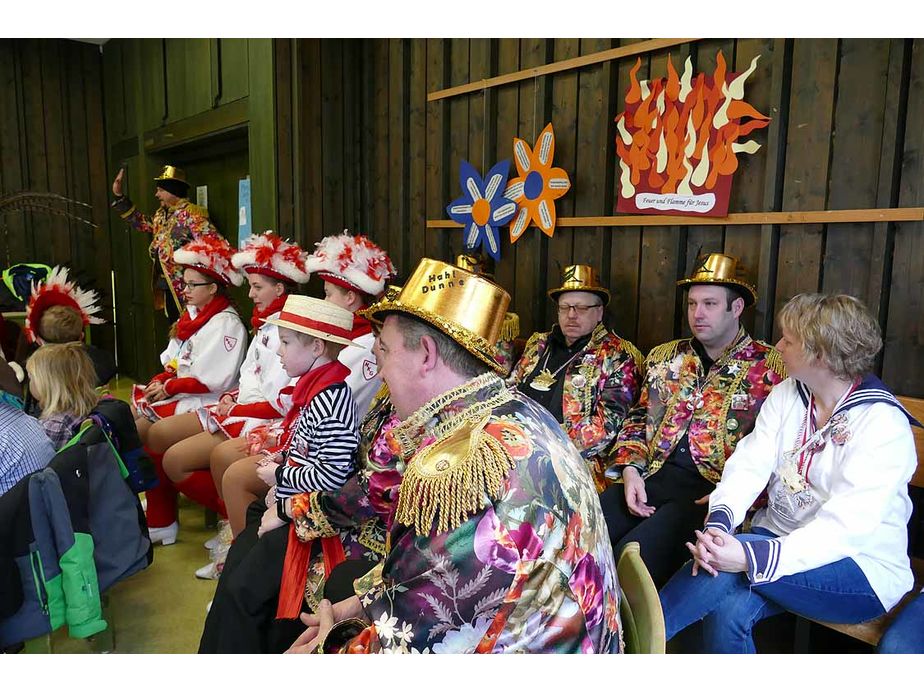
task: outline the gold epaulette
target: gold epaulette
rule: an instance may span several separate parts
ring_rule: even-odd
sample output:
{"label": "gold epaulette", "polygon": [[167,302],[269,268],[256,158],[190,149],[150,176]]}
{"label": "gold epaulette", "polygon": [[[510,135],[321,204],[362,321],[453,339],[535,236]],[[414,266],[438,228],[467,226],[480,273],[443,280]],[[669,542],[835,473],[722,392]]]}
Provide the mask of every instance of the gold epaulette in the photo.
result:
{"label": "gold epaulette", "polygon": [[374,409],[381,401],[388,397],[390,393],[387,385],[383,380],[381,385],[375,394],[370,404],[369,409],[370,410]]}
{"label": "gold epaulette", "polygon": [[517,338],[520,333],[520,323],[518,315],[516,313],[508,312],[505,315],[500,331],[499,340],[507,341],[511,341]]}
{"label": "gold epaulette", "polygon": [[418,535],[425,536],[434,531],[441,533],[455,529],[488,504],[488,498],[498,500],[505,479],[514,466],[514,461],[499,441],[484,430],[491,417],[485,417],[479,422],[466,422],[429,446],[413,458],[406,468],[400,488],[396,517],[398,522],[414,529]]}
{"label": "gold epaulette", "polygon": [[657,346],[651,349],[645,360],[648,364],[657,362],[671,360],[677,355],[682,339],[678,339]]}
{"label": "gold epaulette", "polygon": [[638,348],[631,342],[625,339],[621,339],[623,350],[627,352],[633,359],[636,365],[640,370],[645,368],[645,359]]}
{"label": "gold epaulette", "polygon": [[208,219],[209,215],[207,208],[202,207],[190,201],[186,208],[190,213]]}
{"label": "gold epaulette", "polygon": [[766,362],[768,367],[784,379],[787,377],[787,373],[786,368],[781,356],[780,352],[773,347],[762,342],[759,343],[763,344],[768,347],[769,350],[766,357]]}

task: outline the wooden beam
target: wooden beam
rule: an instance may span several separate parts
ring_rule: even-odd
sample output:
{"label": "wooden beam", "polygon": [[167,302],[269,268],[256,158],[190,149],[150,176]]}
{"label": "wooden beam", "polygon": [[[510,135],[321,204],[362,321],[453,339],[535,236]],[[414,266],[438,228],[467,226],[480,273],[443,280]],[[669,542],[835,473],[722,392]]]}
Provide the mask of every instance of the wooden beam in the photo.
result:
{"label": "wooden beam", "polygon": [[158,129],[145,132],[143,141],[145,153],[152,153],[205,137],[248,126],[250,117],[249,110],[249,98],[245,97],[236,101],[172,123]]}
{"label": "wooden beam", "polygon": [[653,39],[639,43],[607,50],[526,69],[441,90],[428,93],[427,102],[435,101],[457,95],[480,91],[488,88],[578,68],[590,65],[646,53],[699,40],[694,38],[666,39]]}
{"label": "wooden beam", "polygon": [[[663,226],[667,225],[686,226],[719,225],[782,224],[824,224],[902,221],[924,221],[924,207],[900,208],[769,212],[741,213],[730,214],[726,217],[696,217],[665,215],[637,215],[558,218],[557,225],[561,227],[586,227]],[[448,220],[427,220],[426,228],[461,228],[461,224]]]}

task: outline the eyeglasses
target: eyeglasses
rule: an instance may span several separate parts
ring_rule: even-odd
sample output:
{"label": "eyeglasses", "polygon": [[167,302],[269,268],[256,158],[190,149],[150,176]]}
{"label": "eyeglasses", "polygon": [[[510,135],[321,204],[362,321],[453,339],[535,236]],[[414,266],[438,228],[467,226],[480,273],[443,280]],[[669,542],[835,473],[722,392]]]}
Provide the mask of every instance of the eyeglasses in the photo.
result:
{"label": "eyeglasses", "polygon": [[189,287],[198,287],[210,285],[215,283],[214,281],[198,282],[190,282],[182,281],[178,283],[179,288],[182,290]]}
{"label": "eyeglasses", "polygon": [[573,309],[577,315],[585,315],[590,310],[597,307],[602,307],[602,302],[597,304],[587,305],[574,304],[576,305],[564,304],[558,304],[558,313],[561,315],[567,315]]}

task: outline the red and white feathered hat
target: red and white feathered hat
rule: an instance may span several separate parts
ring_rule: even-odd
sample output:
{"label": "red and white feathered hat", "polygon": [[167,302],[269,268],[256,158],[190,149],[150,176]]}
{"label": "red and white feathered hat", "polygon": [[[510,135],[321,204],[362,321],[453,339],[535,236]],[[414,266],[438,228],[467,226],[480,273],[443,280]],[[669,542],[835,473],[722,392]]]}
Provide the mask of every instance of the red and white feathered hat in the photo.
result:
{"label": "red and white feathered hat", "polygon": [[306,259],[306,270],[344,288],[360,291],[371,296],[378,296],[383,292],[387,281],[397,273],[386,252],[363,235],[352,236],[345,229],[342,234],[323,238],[316,246],[315,252]]}
{"label": "red and white feathered hat", "polygon": [[39,333],[39,325],[45,310],[56,305],[70,307],[79,313],[85,326],[89,324],[103,324],[104,320],[94,315],[102,309],[97,305],[98,296],[95,291],[82,289],[72,281],[68,281],[68,267],[55,266],[43,282],[33,283],[31,295],[26,310],[24,325],[24,332],[31,343],[45,344]]}
{"label": "red and white feathered hat", "polygon": [[311,275],[305,269],[306,254],[297,244],[282,239],[269,229],[264,234],[252,236],[241,250],[233,255],[232,263],[235,268],[251,274],[261,274],[280,281],[295,283],[306,283]]}
{"label": "red and white feathered hat", "polygon": [[216,234],[206,234],[199,239],[191,242],[174,251],[173,258],[177,264],[192,268],[213,278],[225,285],[232,284],[239,287],[243,281],[243,277],[232,265],[234,250],[223,236]]}

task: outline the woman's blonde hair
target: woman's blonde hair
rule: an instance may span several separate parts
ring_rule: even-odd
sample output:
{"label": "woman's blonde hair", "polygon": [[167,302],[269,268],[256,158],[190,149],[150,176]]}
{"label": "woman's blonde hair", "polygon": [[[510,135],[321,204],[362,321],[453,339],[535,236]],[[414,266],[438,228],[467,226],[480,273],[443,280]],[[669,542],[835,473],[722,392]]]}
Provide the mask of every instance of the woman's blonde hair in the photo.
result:
{"label": "woman's blonde hair", "polygon": [[843,294],[830,295],[805,293],[794,296],[779,312],[780,326],[802,343],[804,352],[809,357],[822,362],[834,375],[848,379],[861,377],[871,371],[876,356],[882,347],[881,327],[864,304],[857,298]]}
{"label": "woman's blonde hair", "polygon": [[41,419],[60,413],[69,413],[81,418],[87,417],[100,399],[95,387],[97,377],[92,361],[81,343],[75,341],[62,344],[46,344],[37,349],[28,360],[26,366],[30,381],[30,387],[42,407]]}

